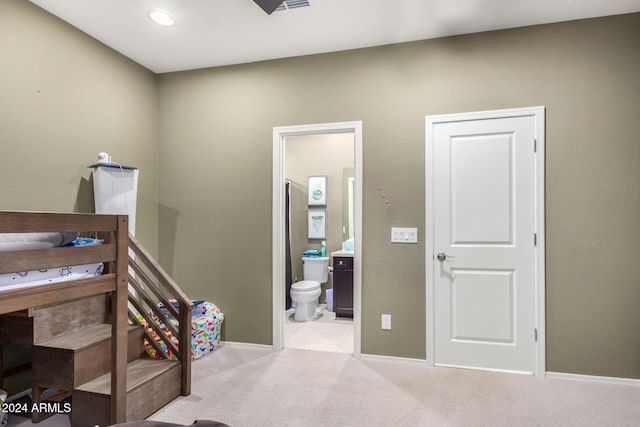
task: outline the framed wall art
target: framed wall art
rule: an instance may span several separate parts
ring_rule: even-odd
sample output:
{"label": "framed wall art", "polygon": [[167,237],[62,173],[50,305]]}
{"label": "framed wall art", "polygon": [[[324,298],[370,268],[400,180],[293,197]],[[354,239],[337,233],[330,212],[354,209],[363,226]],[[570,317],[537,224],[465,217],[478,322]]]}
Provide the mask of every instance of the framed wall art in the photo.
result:
{"label": "framed wall art", "polygon": [[326,239],[326,209],[321,209],[310,208],[308,211],[308,239]]}
{"label": "framed wall art", "polygon": [[327,176],[308,176],[308,205],[326,205],[326,194]]}

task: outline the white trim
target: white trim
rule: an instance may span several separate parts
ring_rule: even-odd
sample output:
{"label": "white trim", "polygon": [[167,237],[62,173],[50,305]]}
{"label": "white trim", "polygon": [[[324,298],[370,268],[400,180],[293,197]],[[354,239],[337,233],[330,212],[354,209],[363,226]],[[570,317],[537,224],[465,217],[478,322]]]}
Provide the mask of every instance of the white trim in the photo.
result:
{"label": "white trim", "polygon": [[535,116],[536,136],[535,187],[536,206],[535,219],[535,229],[537,240],[535,255],[536,273],[535,281],[536,287],[536,317],[537,339],[536,370],[535,375],[544,378],[546,374],[546,285],[546,268],[545,259],[546,255],[545,196],[545,154],[546,140],[545,110],[543,106],[525,109]]}
{"label": "white trim", "polygon": [[546,366],[545,283],[545,210],[544,199],[545,179],[544,175],[545,165],[545,106],[521,108],[452,114],[425,116],[425,138],[426,147],[425,151],[426,229],[427,238],[426,259],[426,299],[427,362],[428,366],[434,366],[435,347],[435,327],[433,278],[431,268],[434,255],[433,240],[433,211],[434,207],[433,194],[434,185],[433,160],[433,144],[434,126],[438,123],[488,119],[504,117],[535,116],[535,136],[537,143],[535,171],[535,198],[535,232],[537,236],[537,243],[535,251],[536,315],[535,326],[538,331],[538,339],[536,345],[536,357],[535,376],[545,377]]}
{"label": "white trim", "polygon": [[369,354],[361,354],[361,360],[368,360],[388,362],[409,364],[416,365],[420,365],[424,366],[428,362],[424,359],[419,359],[399,357],[392,356],[388,356]]}
{"label": "white trim", "polygon": [[272,264],[273,346],[273,350],[281,350],[284,346],[284,304],[285,300],[284,289],[285,278],[284,263],[285,256],[284,225],[285,218],[284,205],[284,192],[285,138],[289,136],[309,135],[327,133],[343,133],[350,132],[354,134],[355,155],[354,159],[355,169],[355,212],[354,295],[354,358],[360,358],[361,344],[361,310],[362,276],[362,169],[362,121],[357,121],[278,127],[274,127],[273,134],[272,232]]}
{"label": "white trim", "polygon": [[640,379],[614,377],[596,376],[577,374],[551,372],[546,372],[546,379],[553,379],[577,381],[586,382],[625,385],[640,387]]}
{"label": "white trim", "polygon": [[470,366],[455,365],[443,364],[436,364],[435,367],[451,368],[472,370],[488,372],[502,373],[523,375],[527,375],[531,376],[535,374],[534,373],[526,371],[511,370],[491,368],[487,368]]}
{"label": "white trim", "polygon": [[430,368],[435,366],[435,309],[434,299],[435,297],[431,270],[434,264],[432,261],[434,256],[434,247],[433,236],[434,224],[433,219],[434,205],[434,201],[431,196],[434,192],[434,182],[435,184],[433,153],[434,148],[432,143],[434,136],[434,124],[428,115],[425,119],[425,177],[426,205],[425,209],[426,219],[426,227],[425,231],[426,239],[426,258],[425,262],[426,296],[426,347],[427,364]]}
{"label": "white trim", "polygon": [[221,341],[220,346],[221,348],[225,347],[246,348],[262,349],[269,350],[273,350],[273,346],[269,345],[261,344],[249,343],[239,342]]}

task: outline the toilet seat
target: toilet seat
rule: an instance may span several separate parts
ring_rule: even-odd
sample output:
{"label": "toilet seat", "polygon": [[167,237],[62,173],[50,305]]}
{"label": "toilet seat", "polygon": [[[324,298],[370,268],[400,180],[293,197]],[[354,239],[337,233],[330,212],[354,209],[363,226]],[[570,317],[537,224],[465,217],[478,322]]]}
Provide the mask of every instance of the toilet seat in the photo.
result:
{"label": "toilet seat", "polygon": [[302,281],[292,284],[291,289],[297,291],[311,291],[320,288],[320,283],[317,281]]}

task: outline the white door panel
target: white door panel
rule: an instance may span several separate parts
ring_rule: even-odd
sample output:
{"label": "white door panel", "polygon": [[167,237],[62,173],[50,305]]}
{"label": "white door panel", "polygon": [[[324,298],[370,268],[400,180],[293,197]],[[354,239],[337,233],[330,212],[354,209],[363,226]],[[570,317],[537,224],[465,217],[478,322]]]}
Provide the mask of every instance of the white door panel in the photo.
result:
{"label": "white door panel", "polygon": [[[512,233],[512,207],[513,203],[511,181],[512,134],[455,137],[451,138],[451,174],[452,244],[476,243],[511,243]],[[478,227],[479,223],[487,226]],[[489,169],[493,173],[485,173]]]}
{"label": "white door panel", "polygon": [[451,285],[451,297],[452,340],[460,342],[489,342],[514,344],[514,294],[513,271],[460,270],[451,269],[452,274]]}
{"label": "white door panel", "polygon": [[432,264],[435,331],[435,364],[528,372],[535,372],[536,346],[534,331],[536,326],[535,249],[534,245],[536,196],[534,140],[536,136],[536,124],[533,115],[436,123],[433,128],[433,236],[433,252],[448,255],[442,262],[435,256]]}

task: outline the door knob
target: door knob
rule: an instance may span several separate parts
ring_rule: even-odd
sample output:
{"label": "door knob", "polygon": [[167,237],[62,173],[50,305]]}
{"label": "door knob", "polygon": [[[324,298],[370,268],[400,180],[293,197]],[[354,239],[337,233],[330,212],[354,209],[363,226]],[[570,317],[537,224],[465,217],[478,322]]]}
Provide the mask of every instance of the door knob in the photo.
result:
{"label": "door knob", "polygon": [[444,253],[438,253],[437,255],[437,259],[440,261],[445,261],[447,257],[450,258],[455,258],[455,256],[451,256]]}

